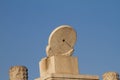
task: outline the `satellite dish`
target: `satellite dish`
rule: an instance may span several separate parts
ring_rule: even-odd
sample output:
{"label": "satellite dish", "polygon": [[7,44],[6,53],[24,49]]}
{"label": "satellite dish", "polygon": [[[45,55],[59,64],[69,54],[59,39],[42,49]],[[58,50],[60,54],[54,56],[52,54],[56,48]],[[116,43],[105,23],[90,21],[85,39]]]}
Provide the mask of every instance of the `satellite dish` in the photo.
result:
{"label": "satellite dish", "polygon": [[47,47],[46,46],[46,51],[48,58],[49,56],[58,55],[62,55],[71,56],[74,50],[73,48],[76,41],[76,33],[74,29],[70,26],[67,25],[63,25],[58,27],[54,30],[52,30],[54,31],[50,34]]}

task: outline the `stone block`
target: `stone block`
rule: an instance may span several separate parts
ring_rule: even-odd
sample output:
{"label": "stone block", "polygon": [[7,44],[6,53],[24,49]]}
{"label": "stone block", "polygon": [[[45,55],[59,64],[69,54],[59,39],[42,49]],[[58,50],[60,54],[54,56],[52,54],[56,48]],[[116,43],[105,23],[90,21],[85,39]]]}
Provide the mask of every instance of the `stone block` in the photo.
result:
{"label": "stone block", "polygon": [[49,74],[45,76],[40,78],[34,79],[37,80],[99,80],[99,77],[98,76],[88,75],[82,75],[78,74],[80,75],[67,74]]}
{"label": "stone block", "polygon": [[64,56],[58,55],[60,56],[54,56],[45,58],[41,60],[39,64],[40,68],[40,76],[43,76],[47,74],[57,73],[62,74],[79,74],[78,63],[77,57],[68,56]]}

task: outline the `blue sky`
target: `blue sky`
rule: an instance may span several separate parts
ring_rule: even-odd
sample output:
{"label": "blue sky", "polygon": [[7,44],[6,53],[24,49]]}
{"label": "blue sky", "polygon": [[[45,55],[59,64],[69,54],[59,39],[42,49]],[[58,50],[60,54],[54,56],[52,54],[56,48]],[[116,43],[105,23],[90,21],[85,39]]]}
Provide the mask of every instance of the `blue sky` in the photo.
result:
{"label": "blue sky", "polygon": [[0,0],[0,79],[3,80],[8,80],[9,78],[8,72],[10,67],[16,65],[23,65],[27,67],[29,71],[29,80],[32,80],[38,77],[39,77],[39,62],[42,58],[46,57],[46,54],[45,49],[47,45],[49,35],[53,29],[61,25],[66,24],[71,26],[76,30],[77,34],[77,41],[75,47],[75,51],[73,56],[77,56],[78,57],[79,65],[79,69],[81,74],[99,75],[101,80],[103,72],[111,71],[115,71],[119,73],[120,73],[120,0],[58,0],[5,0]]}

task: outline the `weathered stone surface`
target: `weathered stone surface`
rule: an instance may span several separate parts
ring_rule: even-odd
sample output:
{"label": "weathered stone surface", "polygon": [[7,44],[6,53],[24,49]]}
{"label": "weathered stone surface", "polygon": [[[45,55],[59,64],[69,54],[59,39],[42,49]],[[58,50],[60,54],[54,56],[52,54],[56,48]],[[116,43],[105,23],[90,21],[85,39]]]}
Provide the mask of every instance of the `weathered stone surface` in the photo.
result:
{"label": "weathered stone surface", "polygon": [[78,74],[80,75],[67,74],[48,74],[45,76],[40,78],[34,79],[37,80],[99,80],[99,77],[97,76],[95,76],[91,75],[93,76],[89,75],[82,75]]}
{"label": "weathered stone surface", "polygon": [[103,74],[103,80],[119,80],[119,74],[115,72],[107,72]]}
{"label": "weathered stone surface", "polygon": [[71,56],[74,50],[74,45],[76,41],[76,35],[77,37],[76,32],[71,26],[67,25],[62,25],[58,27],[54,30],[52,32],[49,37],[48,44],[46,48],[46,52],[48,57],[56,55],[62,55]]}
{"label": "weathered stone surface", "polygon": [[99,77],[98,76],[88,75],[83,75],[79,74],[78,65],[77,57],[69,56],[64,56],[60,55],[58,56],[53,56],[45,58],[42,59],[39,64],[40,66],[40,78],[34,79],[37,80],[99,80]]}
{"label": "weathered stone surface", "polygon": [[40,64],[40,76],[44,76],[44,75],[53,73],[66,74],[79,74],[78,64],[77,57],[69,56],[53,56],[51,57],[42,59],[39,64]]}
{"label": "weathered stone surface", "polygon": [[10,68],[9,73],[9,80],[28,80],[28,71],[27,73],[28,69],[24,66],[14,66]]}

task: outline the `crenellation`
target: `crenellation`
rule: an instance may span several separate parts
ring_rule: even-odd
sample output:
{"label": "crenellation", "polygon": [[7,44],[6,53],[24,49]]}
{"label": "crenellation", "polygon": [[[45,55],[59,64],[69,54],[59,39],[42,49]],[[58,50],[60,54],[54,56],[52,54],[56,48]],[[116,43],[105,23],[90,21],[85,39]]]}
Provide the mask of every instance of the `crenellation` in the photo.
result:
{"label": "crenellation", "polygon": [[28,80],[28,69],[24,66],[12,66],[9,71],[9,80]]}
{"label": "crenellation", "polygon": [[103,74],[103,80],[119,80],[119,74],[116,72],[107,72]]}

